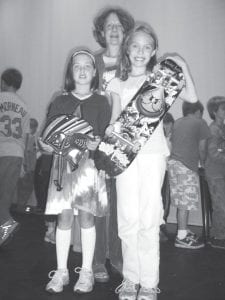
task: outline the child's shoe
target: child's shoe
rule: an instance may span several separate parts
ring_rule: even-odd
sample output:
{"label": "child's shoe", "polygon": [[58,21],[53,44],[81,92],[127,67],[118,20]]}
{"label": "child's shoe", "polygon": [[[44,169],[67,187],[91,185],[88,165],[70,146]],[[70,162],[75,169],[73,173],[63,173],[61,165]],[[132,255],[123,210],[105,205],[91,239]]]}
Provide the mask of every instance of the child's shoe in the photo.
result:
{"label": "child's shoe", "polygon": [[46,287],[46,291],[50,293],[59,293],[63,291],[63,287],[69,284],[69,274],[67,269],[63,270],[61,270],[51,271],[48,275],[48,276],[51,280],[47,285]]}
{"label": "child's shoe", "polygon": [[9,220],[0,226],[0,246],[4,244],[19,228],[19,223],[12,219]]}
{"label": "child's shoe", "polygon": [[225,239],[218,239],[214,237],[210,239],[208,243],[212,246],[211,247],[219,249],[221,249],[225,250]]}
{"label": "child's shoe", "polygon": [[137,300],[157,300],[157,294],[160,293],[160,289],[158,288],[149,288],[141,287],[138,294]]}
{"label": "child's shoe", "polygon": [[139,286],[131,281],[127,279],[124,279],[122,283],[116,288],[115,293],[119,294],[119,300],[136,300],[137,296],[138,288]]}
{"label": "child's shoe", "polygon": [[183,239],[179,239],[177,236],[175,242],[175,247],[189,249],[199,249],[204,247],[205,245],[203,241],[201,241],[200,237],[199,237],[195,234],[190,231],[189,230],[185,238]]}
{"label": "child's shoe", "polygon": [[88,293],[92,291],[93,290],[94,282],[94,277],[93,272],[83,268],[77,267],[74,271],[79,274],[79,278],[74,287],[74,292],[82,294],[83,293]]}

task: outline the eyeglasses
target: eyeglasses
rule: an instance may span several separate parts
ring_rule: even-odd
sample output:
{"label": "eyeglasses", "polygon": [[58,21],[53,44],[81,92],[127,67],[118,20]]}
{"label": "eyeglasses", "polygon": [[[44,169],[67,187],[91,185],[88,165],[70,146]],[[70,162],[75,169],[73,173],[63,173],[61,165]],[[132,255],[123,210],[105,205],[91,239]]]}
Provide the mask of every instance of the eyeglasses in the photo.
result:
{"label": "eyeglasses", "polygon": [[123,31],[124,30],[122,25],[119,23],[118,24],[114,23],[109,23],[111,24],[107,24],[105,27],[106,30],[113,30],[114,29]]}

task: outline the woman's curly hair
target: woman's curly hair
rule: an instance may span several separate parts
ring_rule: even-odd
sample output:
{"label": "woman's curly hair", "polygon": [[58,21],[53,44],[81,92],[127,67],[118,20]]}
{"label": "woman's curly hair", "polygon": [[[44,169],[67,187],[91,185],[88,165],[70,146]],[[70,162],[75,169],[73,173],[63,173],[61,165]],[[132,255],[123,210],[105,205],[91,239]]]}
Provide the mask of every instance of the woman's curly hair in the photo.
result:
{"label": "woman's curly hair", "polygon": [[111,14],[116,14],[123,28],[124,32],[124,36],[126,36],[129,31],[134,27],[134,22],[135,24],[133,17],[125,10],[119,7],[107,7],[102,10],[99,13],[95,18],[93,24],[94,22],[93,36],[94,34],[95,39],[100,45],[101,47],[106,48],[106,43],[105,38],[102,34],[107,17]]}

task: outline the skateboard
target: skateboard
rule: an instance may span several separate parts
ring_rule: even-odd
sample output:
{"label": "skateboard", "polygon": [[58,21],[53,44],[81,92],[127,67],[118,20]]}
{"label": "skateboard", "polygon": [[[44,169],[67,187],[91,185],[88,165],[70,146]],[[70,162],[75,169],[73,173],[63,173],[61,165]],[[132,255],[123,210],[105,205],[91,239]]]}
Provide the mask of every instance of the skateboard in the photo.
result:
{"label": "skateboard", "polygon": [[148,139],[150,138],[156,128],[178,96],[184,85],[184,76],[180,67],[171,59],[165,59],[158,63],[153,72],[146,80],[119,116],[113,126],[114,129],[110,135],[105,135],[95,152],[95,163],[97,168],[103,170],[111,176],[117,176],[126,170],[135,158]]}
{"label": "skateboard", "polygon": [[53,148],[54,159],[56,159],[58,168],[57,171],[57,177],[54,181],[58,191],[62,191],[62,175],[65,161],[69,162],[70,167],[71,171],[75,171],[78,167],[81,160],[85,155],[88,156],[87,152],[88,152],[86,145],[88,139],[92,139],[91,135],[93,130],[92,126],[90,124],[79,117],[72,115],[60,115],[56,117],[47,125],[42,134],[42,141]]}

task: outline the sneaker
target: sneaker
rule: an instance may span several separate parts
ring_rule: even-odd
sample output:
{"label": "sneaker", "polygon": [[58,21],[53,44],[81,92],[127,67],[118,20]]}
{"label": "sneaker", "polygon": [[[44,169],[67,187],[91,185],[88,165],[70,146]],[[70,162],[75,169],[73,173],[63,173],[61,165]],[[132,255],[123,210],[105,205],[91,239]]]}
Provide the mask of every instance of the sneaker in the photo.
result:
{"label": "sneaker", "polygon": [[51,280],[50,281],[47,285],[46,287],[46,291],[50,293],[59,293],[63,291],[63,287],[69,284],[69,274],[67,269],[65,270],[56,270],[49,272],[48,276]]}
{"label": "sneaker", "polygon": [[138,291],[138,284],[136,284],[131,281],[127,279],[124,279],[122,283],[116,288],[115,293],[118,294],[119,294],[119,300],[136,300]]}
{"label": "sneaker", "polygon": [[219,249],[224,249],[225,251],[225,239],[218,239],[214,237],[210,239],[209,243],[211,246],[211,247]]}
{"label": "sneaker", "polygon": [[101,265],[97,265],[93,266],[94,278],[96,282],[104,283],[109,281],[109,275],[106,268],[103,264],[99,264]]}
{"label": "sneaker", "polygon": [[83,293],[87,293],[92,291],[93,290],[94,282],[94,277],[93,272],[83,268],[77,267],[74,271],[79,274],[79,278],[74,287],[74,292],[82,294]]}
{"label": "sneaker", "polygon": [[157,300],[157,294],[161,292],[159,288],[149,288],[141,287],[138,294],[137,300]]}
{"label": "sneaker", "polygon": [[55,230],[51,230],[53,231],[47,231],[44,238],[44,241],[47,242],[54,244],[56,243],[55,236]]}
{"label": "sneaker", "polygon": [[9,220],[0,226],[0,246],[2,246],[9,238],[13,236],[13,235],[19,228],[19,223],[12,219],[10,220]]}
{"label": "sneaker", "polygon": [[183,239],[179,239],[177,236],[176,238],[174,246],[179,248],[192,249],[199,249],[204,247],[205,245],[203,241],[201,241],[200,237],[199,237],[195,234],[190,231],[189,230],[185,238]]}

